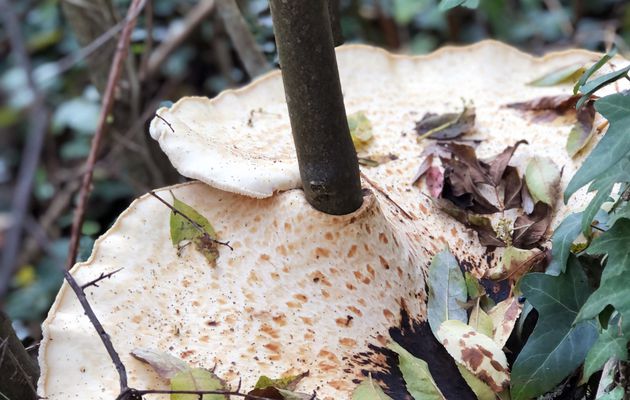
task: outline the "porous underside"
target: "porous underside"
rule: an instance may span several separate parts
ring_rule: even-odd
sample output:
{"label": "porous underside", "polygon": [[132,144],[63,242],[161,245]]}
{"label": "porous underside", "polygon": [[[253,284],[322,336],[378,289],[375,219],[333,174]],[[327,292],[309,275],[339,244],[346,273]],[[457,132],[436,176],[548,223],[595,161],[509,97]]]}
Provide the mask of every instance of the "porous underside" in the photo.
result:
{"label": "porous underside", "polygon": [[[212,222],[221,239],[230,241],[235,250],[222,247],[214,268],[189,245],[178,255],[169,238],[169,209],[147,195],[134,202],[107,233],[96,242],[91,258],[72,269],[80,283],[122,267],[122,271],[88,291],[88,298],[127,366],[132,388],[166,388],[166,382],[128,354],[135,347],[153,348],[176,355],[196,366],[211,367],[234,387],[242,379],[242,388],[249,389],[260,375],[276,376],[310,371],[297,389],[307,392],[316,390],[320,399],[346,399],[358,380],[370,370],[376,375],[392,367],[381,349],[390,339],[390,330],[412,321],[426,320],[425,274],[432,255],[446,246],[478,276],[500,260],[477,243],[477,236],[435,208],[419,187],[411,185],[425,142],[418,144],[412,127],[425,112],[452,112],[461,109],[462,99],[473,100],[477,111],[477,138],[484,139],[477,151],[481,157],[492,155],[523,138],[531,143],[518,149],[512,164],[521,167],[533,155],[549,156],[564,169],[563,187],[582,161],[569,159],[563,146],[571,126],[532,122],[503,104],[571,91],[569,87],[531,88],[526,83],[558,67],[595,61],[599,55],[582,51],[571,51],[535,58],[496,42],[484,42],[473,46],[443,49],[431,55],[419,57],[396,56],[365,46],[347,46],[337,50],[347,112],[364,111],[374,126],[374,140],[365,155],[394,153],[399,159],[362,171],[377,187],[363,181],[371,191],[360,211],[344,217],[328,216],[310,208],[298,187],[298,174],[293,152],[285,101],[279,73],[271,73],[240,90],[223,92],[217,99],[187,98],[159,112],[162,118],[153,121],[151,131],[180,173],[207,182],[185,184],[157,192],[170,202],[169,190]],[[114,399],[118,387],[117,376],[98,338],[70,289],[64,284],[44,324],[40,355],[39,393],[49,399]],[[583,206],[587,197],[582,191],[566,206],[559,205],[555,219]]]}

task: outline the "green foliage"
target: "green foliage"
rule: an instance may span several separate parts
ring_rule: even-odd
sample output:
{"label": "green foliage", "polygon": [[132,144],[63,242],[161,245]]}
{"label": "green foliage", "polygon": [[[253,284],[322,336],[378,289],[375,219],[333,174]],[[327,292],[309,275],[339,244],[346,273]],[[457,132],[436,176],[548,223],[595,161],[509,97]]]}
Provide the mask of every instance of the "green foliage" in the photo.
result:
{"label": "green foliage", "polygon": [[556,70],[549,73],[528,83],[528,85],[540,87],[560,85],[566,83],[574,83],[585,71],[584,66],[580,64],[578,65],[573,65]]}
{"label": "green foliage", "polygon": [[[174,375],[171,380],[171,390],[176,391],[213,391],[226,390],[223,382],[218,377],[208,370],[200,368],[190,368]],[[197,400],[201,398],[203,400],[227,400],[229,396],[216,394],[206,394],[202,396],[191,394],[171,394],[171,400]]]}
{"label": "green foliage", "polygon": [[582,213],[573,213],[566,217],[555,230],[552,236],[552,260],[546,271],[548,274],[555,275],[565,272],[568,259],[571,252],[571,246],[580,233],[581,229]]}
{"label": "green foliage", "polygon": [[184,246],[183,242],[192,242],[196,249],[205,256],[208,261],[213,265],[218,256],[218,252],[215,240],[216,234],[212,225],[205,217],[197,212],[194,208],[179,200],[173,196],[173,209],[170,215],[170,234],[172,243],[180,249]]}
{"label": "green foliage", "polygon": [[602,331],[598,339],[588,353],[585,361],[582,381],[587,381],[593,373],[601,369],[606,361],[612,358],[619,360],[628,360],[628,353],[627,344],[628,340],[625,336],[620,334],[618,326],[610,324],[608,329]]}
{"label": "green foliage", "polygon": [[431,329],[435,334],[443,321],[456,319],[466,323],[468,320],[467,312],[463,306],[466,302],[467,298],[467,289],[465,279],[455,258],[448,250],[445,250],[435,255],[429,268],[428,277],[428,301],[427,306],[428,319]]}
{"label": "green foliage", "polygon": [[521,281],[520,289],[540,315],[534,330],[514,364],[512,370],[512,400],[524,400],[544,394],[558,384],[583,362],[589,349],[597,338],[597,329],[593,320],[585,320],[574,325],[575,318],[591,292],[585,275],[577,258],[571,256],[566,273],[556,277],[540,273],[527,274]]}
{"label": "green foliage", "polygon": [[577,321],[581,321],[596,317],[607,305],[612,305],[622,316],[621,330],[626,334],[630,333],[630,296],[628,282],[630,282],[630,240],[630,219],[619,219],[614,226],[599,237],[595,239],[585,252],[592,255],[607,254],[606,266],[601,277],[600,287],[594,292],[580,311]]}
{"label": "green foliage", "polygon": [[595,148],[589,155],[569,183],[565,192],[565,202],[579,189],[591,182],[589,191],[597,191],[596,195],[587,208],[583,216],[583,232],[588,233],[590,224],[603,203],[607,200],[615,184],[619,182],[630,182],[630,177],[627,173],[630,168],[630,97],[622,94],[613,94],[596,101],[595,106],[598,112],[602,114],[609,122],[610,126],[607,132]]}
{"label": "green foliage", "polygon": [[378,384],[374,381],[370,375],[367,380],[365,380],[360,384],[356,387],[352,394],[351,400],[392,400],[392,398],[386,395]]}
{"label": "green foliage", "polygon": [[433,379],[429,370],[428,365],[425,361],[414,356],[395,342],[388,344],[388,348],[398,354],[399,363],[399,367],[405,381],[407,390],[415,400],[446,400]]}

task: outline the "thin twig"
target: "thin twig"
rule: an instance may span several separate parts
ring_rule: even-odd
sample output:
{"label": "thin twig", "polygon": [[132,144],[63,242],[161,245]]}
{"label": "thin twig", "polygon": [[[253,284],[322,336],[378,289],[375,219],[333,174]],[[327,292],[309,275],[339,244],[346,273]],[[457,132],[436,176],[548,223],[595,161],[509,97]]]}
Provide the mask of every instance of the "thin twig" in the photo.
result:
{"label": "thin twig", "polygon": [[48,126],[48,114],[43,95],[35,83],[32,67],[22,34],[18,18],[8,0],[0,0],[0,14],[15,57],[16,63],[26,74],[28,89],[35,98],[29,112],[29,130],[26,143],[22,153],[21,162],[16,185],[12,200],[12,218],[13,222],[5,240],[0,268],[0,299],[7,293],[10,280],[16,266],[16,261],[22,239],[24,221],[30,203],[35,174],[38,164]]}
{"label": "thin twig", "polygon": [[250,31],[248,26],[240,11],[236,0],[222,0],[217,3],[217,10],[222,20],[226,30],[250,78],[258,76],[270,70],[271,66],[259,48],[254,37]]}
{"label": "thin twig", "polygon": [[199,224],[167,202],[153,191],[151,191],[148,193],[157,199],[166,206],[172,211],[176,214],[178,214],[192,224],[198,231],[204,235],[208,236],[209,239],[213,242],[227,247],[233,251],[233,247],[229,243],[229,241],[225,242],[220,241],[213,238],[209,236],[208,232]]}
{"label": "thin twig", "polygon": [[[273,400],[272,398],[264,397],[243,393],[239,391],[213,390],[201,390],[197,391],[191,390],[140,390],[130,389],[127,393],[123,393],[115,400],[120,400],[128,398],[134,398],[133,395],[141,397],[148,394],[181,394],[200,395],[200,397],[204,395],[219,395],[241,397],[245,397],[252,400]],[[309,400],[316,400],[316,392],[314,391]]]}
{"label": "thin twig", "polygon": [[[98,334],[117,371],[119,376],[120,392],[122,393],[128,390],[128,385],[126,369],[113,345],[111,339],[95,314],[89,302],[83,289],[76,281],[68,270],[64,270],[64,277],[68,284],[74,292],[88,318]],[[138,2],[134,0],[131,7]]]}
{"label": "thin twig", "polygon": [[129,8],[128,15],[132,18],[125,18],[126,22],[117,45],[103,98],[103,102],[95,133],[88,158],[86,162],[87,170],[83,178],[82,185],[80,191],[78,204],[75,211],[72,228],[72,231],[66,269],[69,269],[75,262],[78,251],[81,230],[91,186],[93,173],[99,148],[107,127],[107,120],[113,106],[115,97],[115,92],[121,72],[122,66],[127,56],[130,39],[139,11],[143,7],[146,0],[133,0]]}
{"label": "thin twig", "polygon": [[167,40],[161,43],[150,56],[147,64],[146,71],[142,71],[140,75],[140,80],[145,80],[158,71],[161,66],[171,53],[178,48],[181,44],[194,30],[212,11],[215,5],[215,0],[200,0],[195,7],[188,12],[183,21],[183,29],[174,34],[169,36]]}
{"label": "thin twig", "polygon": [[360,171],[360,176],[371,186],[376,190],[382,195],[404,215],[408,219],[413,220],[416,218],[410,214],[404,209],[395,201],[391,197],[390,195],[375,182],[370,179],[367,175]]}
{"label": "thin twig", "polygon": [[81,289],[84,290],[89,287],[93,286],[95,287],[99,287],[98,283],[102,281],[103,280],[111,278],[112,276],[122,270],[124,268],[120,267],[122,268],[118,268],[118,269],[106,274],[105,273],[101,273],[99,277],[81,286]]}

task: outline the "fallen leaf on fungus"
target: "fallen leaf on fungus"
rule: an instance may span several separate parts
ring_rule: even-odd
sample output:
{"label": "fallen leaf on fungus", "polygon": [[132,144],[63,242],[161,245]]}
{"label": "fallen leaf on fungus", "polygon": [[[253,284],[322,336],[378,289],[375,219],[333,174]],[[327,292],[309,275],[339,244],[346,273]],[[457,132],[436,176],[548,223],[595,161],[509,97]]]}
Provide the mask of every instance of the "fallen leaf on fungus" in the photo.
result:
{"label": "fallen leaf on fungus", "polygon": [[196,250],[200,252],[212,265],[216,265],[216,259],[219,254],[217,247],[216,234],[212,225],[205,217],[197,212],[194,208],[183,202],[173,196],[174,203],[170,215],[170,232],[172,243],[180,250],[187,244],[184,242],[192,242]]}
{"label": "fallen leaf on fungus", "polygon": [[529,162],[526,168],[525,179],[529,192],[535,202],[540,201],[549,205],[553,206],[557,199],[560,188],[561,171],[555,163],[549,157],[534,157]]}
{"label": "fallen leaf on fungus", "polygon": [[493,328],[493,321],[488,315],[481,307],[479,298],[472,310],[469,318],[468,325],[470,326],[478,332],[492,338],[494,329]]}
{"label": "fallen leaf on fungus", "polygon": [[387,154],[372,154],[365,157],[358,157],[359,166],[360,165],[368,167],[375,167],[388,162],[393,161],[398,159],[398,156],[392,153]]}
{"label": "fallen leaf on fungus", "polygon": [[182,360],[167,353],[162,352],[150,349],[140,348],[132,350],[131,355],[140,361],[150,365],[161,377],[169,380],[178,373],[189,369],[190,368],[187,363]]}
{"label": "fallen leaf on fungus", "polygon": [[354,389],[351,399],[354,400],[392,400],[392,398],[386,395],[383,391],[381,387],[373,380],[370,374],[366,380],[365,380]]}
{"label": "fallen leaf on fungus", "polygon": [[586,146],[593,136],[594,131],[593,127],[596,111],[594,105],[594,101],[587,101],[584,106],[577,111],[577,120],[569,134],[566,145],[566,150],[570,157],[574,157],[578,152]]}
{"label": "fallen leaf on fungus", "polygon": [[365,114],[366,113],[360,111],[352,114],[347,117],[352,141],[356,149],[359,150],[365,147],[373,138],[373,129],[370,121]]}
{"label": "fallen leaf on fungus", "polygon": [[488,316],[492,321],[494,329],[492,338],[496,344],[501,347],[505,346],[512,332],[521,313],[522,306],[516,297],[511,297],[499,303],[488,312]]}
{"label": "fallen leaf on fungus", "polygon": [[560,68],[544,75],[528,83],[528,85],[540,87],[551,86],[568,83],[574,84],[580,77],[584,73],[586,69],[582,64],[577,65],[573,65]]}
{"label": "fallen leaf on fungus", "polygon": [[425,114],[421,120],[416,123],[416,131],[419,136],[418,139],[419,141],[426,138],[442,140],[450,140],[469,133],[473,131],[476,117],[475,108],[471,106],[464,105],[462,112],[458,113],[448,113],[439,115],[432,113]]}
{"label": "fallen leaf on fungus", "polygon": [[528,272],[536,265],[543,261],[546,258],[544,252],[536,248],[530,250],[526,250],[510,246],[505,248],[501,261],[494,267],[486,271],[485,277],[494,280],[501,280],[510,278],[515,281]]}
{"label": "fallen leaf on fungus", "polygon": [[465,280],[460,268],[455,258],[447,249],[434,256],[429,268],[427,285],[428,285],[427,319],[432,330],[435,333],[443,321],[451,319],[457,319],[463,321],[468,321],[468,314],[463,306],[466,302],[467,298],[467,290]]}
{"label": "fallen leaf on fungus", "polygon": [[399,367],[406,384],[406,389],[414,399],[431,400],[447,400],[444,396],[433,379],[429,370],[428,365],[425,361],[414,356],[395,342],[388,344],[388,348],[398,354],[399,363]]}
{"label": "fallen leaf on fungus", "polygon": [[523,249],[529,249],[535,247],[543,240],[551,222],[552,214],[552,210],[550,206],[542,202],[535,203],[533,213],[519,216],[514,223],[514,229],[512,239],[513,246]]}
{"label": "fallen leaf on fungus", "polygon": [[460,321],[454,320],[449,320],[442,323],[436,335],[450,355],[478,378],[488,385],[495,392],[502,392],[509,384],[510,378],[506,356],[501,349],[491,338],[478,332],[468,325]]}
{"label": "fallen leaf on fungus", "polygon": [[458,369],[463,378],[474,393],[477,397],[477,400],[496,400],[496,395],[488,385],[474,375],[463,366],[461,364],[457,364]]}
{"label": "fallen leaf on fungus", "polygon": [[507,104],[506,107],[524,111],[553,111],[559,114],[563,114],[568,111],[573,109],[581,96],[579,95],[557,95],[555,96],[545,96],[526,101]]}
{"label": "fallen leaf on fungus", "polygon": [[269,387],[274,387],[280,389],[294,390],[297,386],[297,385],[304,377],[308,376],[309,372],[306,372],[298,375],[294,375],[276,379],[272,379],[264,375],[260,377],[255,385],[255,389],[263,389]]}
{"label": "fallen leaf on fungus", "polygon": [[[224,383],[215,374],[208,370],[200,368],[191,368],[180,372],[171,378],[171,391],[226,391]],[[171,394],[171,400],[226,400],[230,397],[220,394],[205,394],[201,396],[194,394]]]}

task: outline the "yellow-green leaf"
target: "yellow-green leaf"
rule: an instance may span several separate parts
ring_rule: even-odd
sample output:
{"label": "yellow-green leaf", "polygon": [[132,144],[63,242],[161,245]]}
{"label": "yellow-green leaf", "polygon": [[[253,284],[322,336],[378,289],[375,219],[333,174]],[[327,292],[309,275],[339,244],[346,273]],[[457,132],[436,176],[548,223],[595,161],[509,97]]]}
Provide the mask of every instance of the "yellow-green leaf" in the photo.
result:
{"label": "yellow-green leaf", "polygon": [[560,170],[556,164],[549,157],[533,157],[527,165],[525,176],[526,184],[531,196],[535,202],[541,201],[553,207],[557,199],[561,174]]}
{"label": "yellow-green leaf", "polygon": [[380,386],[375,382],[374,382],[370,374],[370,376],[355,388],[352,394],[351,400],[392,400],[392,398],[386,395]]}
{"label": "yellow-green leaf", "polygon": [[471,312],[469,319],[469,325],[479,332],[491,338],[493,337],[493,322],[486,312],[481,308],[479,298],[476,303]]}
{"label": "yellow-green leaf", "polygon": [[574,84],[585,71],[585,66],[581,65],[574,65],[568,66],[555,70],[540,77],[528,83],[528,85],[541,87],[548,86],[553,86],[568,83]]}
{"label": "yellow-green leaf", "polygon": [[488,316],[492,321],[494,328],[493,340],[496,344],[501,347],[505,346],[513,330],[517,320],[521,313],[522,306],[516,297],[511,297],[499,303],[488,312]]}
{"label": "yellow-green leaf", "polygon": [[458,320],[448,320],[441,324],[436,336],[455,361],[463,365],[472,373],[488,385],[495,392],[499,392],[508,387],[510,380],[507,359],[500,347],[496,345],[492,339],[478,332],[470,326]]}
{"label": "yellow-green leaf", "polygon": [[478,400],[495,400],[496,395],[488,385],[475,376],[463,366],[457,362],[457,367],[459,371],[463,378],[471,389],[476,395]]}
{"label": "yellow-green leaf", "polygon": [[429,370],[428,365],[425,361],[414,356],[395,342],[388,344],[388,348],[398,354],[399,362],[399,367],[406,383],[407,390],[415,400],[446,400],[433,379]]}
{"label": "yellow-green leaf", "polygon": [[169,380],[179,373],[190,369],[187,363],[182,360],[167,353],[145,348],[138,348],[131,351],[131,355],[140,361],[149,365],[162,377]]}
{"label": "yellow-green leaf", "polygon": [[373,138],[373,130],[372,125],[370,121],[365,114],[365,113],[360,111],[347,116],[350,130],[351,137],[356,150],[359,150],[366,146]]}
{"label": "yellow-green leaf", "polygon": [[278,389],[283,389],[294,390],[297,385],[301,379],[308,375],[308,372],[297,375],[293,375],[276,379],[272,379],[264,375],[260,376],[256,384],[255,385],[255,389],[263,389],[269,387],[274,387]]}
{"label": "yellow-green leaf", "polygon": [[[223,382],[209,370],[198,368],[193,368],[177,373],[171,380],[171,391],[225,391],[226,389]],[[200,400],[199,395],[193,394],[171,394],[171,400]],[[220,394],[204,394],[201,400],[227,400],[228,396]]]}
{"label": "yellow-green leaf", "polygon": [[173,196],[173,208],[177,211],[171,210],[170,219],[170,232],[172,243],[180,249],[183,242],[189,241],[192,242],[196,250],[203,254],[210,263],[214,265],[218,254],[216,239],[216,234],[212,225],[207,219],[192,207]]}

